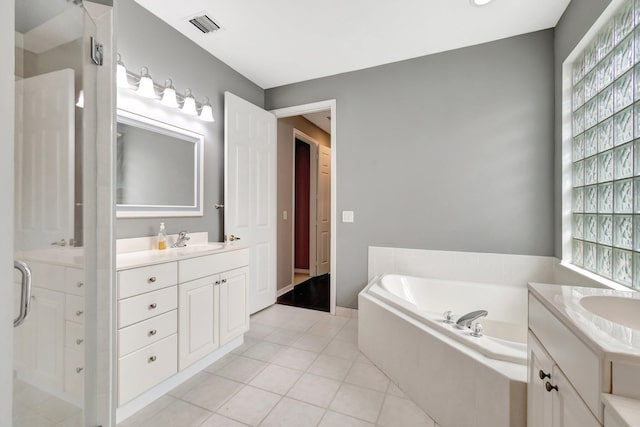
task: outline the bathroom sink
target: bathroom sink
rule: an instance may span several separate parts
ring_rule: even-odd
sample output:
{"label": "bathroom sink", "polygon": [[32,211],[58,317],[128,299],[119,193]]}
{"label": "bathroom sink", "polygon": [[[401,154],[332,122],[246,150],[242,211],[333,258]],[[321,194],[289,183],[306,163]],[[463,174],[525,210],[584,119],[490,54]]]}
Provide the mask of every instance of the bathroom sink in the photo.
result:
{"label": "bathroom sink", "polygon": [[208,243],[204,244],[188,245],[187,246],[175,248],[170,248],[170,252],[171,251],[178,254],[192,254],[200,252],[205,252],[217,250],[222,249],[225,245],[222,243]]}
{"label": "bathroom sink", "polygon": [[612,296],[605,296],[585,296],[580,299],[580,304],[588,311],[600,317],[635,330],[640,330],[640,299]]}

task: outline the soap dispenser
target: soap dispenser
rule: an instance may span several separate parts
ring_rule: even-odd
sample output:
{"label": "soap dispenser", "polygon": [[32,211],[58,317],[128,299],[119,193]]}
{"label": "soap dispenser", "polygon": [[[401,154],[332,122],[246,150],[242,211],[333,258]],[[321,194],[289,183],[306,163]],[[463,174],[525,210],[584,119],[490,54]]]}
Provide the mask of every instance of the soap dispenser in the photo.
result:
{"label": "soap dispenser", "polygon": [[166,243],[167,239],[166,234],[165,223],[161,221],[160,225],[160,229],[159,229],[157,246],[158,250],[165,250],[166,248]]}

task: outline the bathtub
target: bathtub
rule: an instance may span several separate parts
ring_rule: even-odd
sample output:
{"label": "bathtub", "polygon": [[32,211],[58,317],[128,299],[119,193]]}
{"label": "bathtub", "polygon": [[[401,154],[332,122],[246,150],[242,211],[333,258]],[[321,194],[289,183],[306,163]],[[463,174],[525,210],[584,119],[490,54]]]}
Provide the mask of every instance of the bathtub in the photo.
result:
{"label": "bathtub", "polygon": [[[526,426],[527,332],[527,287],[432,279],[389,274],[374,278],[359,295],[359,349],[395,382],[442,427],[485,426]],[[480,309],[487,310],[489,316],[477,319],[483,326],[483,337],[475,337],[467,330],[462,330],[443,321],[443,313],[451,310],[454,314],[454,320],[466,313]]]}

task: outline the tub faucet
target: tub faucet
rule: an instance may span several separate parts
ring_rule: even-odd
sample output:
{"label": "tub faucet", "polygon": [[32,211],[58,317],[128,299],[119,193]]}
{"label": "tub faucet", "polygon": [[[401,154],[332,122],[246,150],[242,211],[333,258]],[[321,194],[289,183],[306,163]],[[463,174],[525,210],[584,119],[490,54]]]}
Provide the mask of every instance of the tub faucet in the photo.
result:
{"label": "tub faucet", "polygon": [[187,232],[185,231],[180,231],[176,240],[172,247],[173,248],[185,247],[187,245],[186,242],[191,238],[187,236]]}
{"label": "tub faucet", "polygon": [[484,317],[488,315],[488,311],[484,310],[478,310],[466,314],[460,317],[456,323],[456,327],[461,328],[459,329],[471,328],[472,322],[476,320],[481,317]]}

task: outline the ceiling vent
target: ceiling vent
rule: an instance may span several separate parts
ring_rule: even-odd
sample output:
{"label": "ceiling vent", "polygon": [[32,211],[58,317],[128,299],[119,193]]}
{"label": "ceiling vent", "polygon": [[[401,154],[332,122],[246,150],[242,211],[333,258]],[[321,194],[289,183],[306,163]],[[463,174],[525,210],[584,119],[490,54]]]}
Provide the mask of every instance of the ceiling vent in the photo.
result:
{"label": "ceiling vent", "polygon": [[197,28],[204,34],[211,33],[221,29],[222,28],[218,25],[210,18],[206,15],[201,15],[203,16],[198,16],[191,19],[188,21],[192,24]]}

